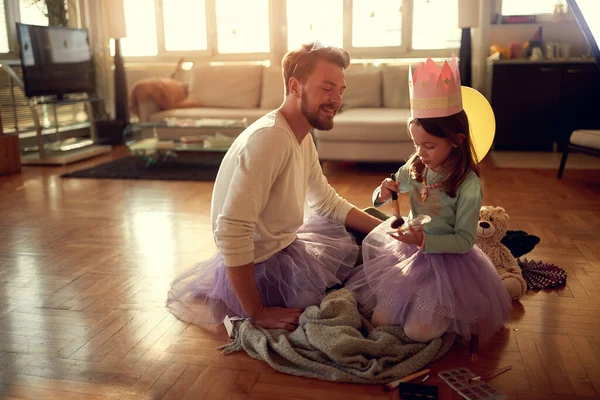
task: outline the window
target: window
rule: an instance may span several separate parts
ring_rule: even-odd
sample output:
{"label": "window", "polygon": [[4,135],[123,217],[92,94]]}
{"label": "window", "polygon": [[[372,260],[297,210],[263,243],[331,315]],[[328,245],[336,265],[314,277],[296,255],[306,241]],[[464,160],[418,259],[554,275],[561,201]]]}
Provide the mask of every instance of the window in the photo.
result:
{"label": "window", "polygon": [[596,17],[600,15],[600,3],[596,0],[578,0],[576,2],[590,30],[596,41],[600,44],[600,18]]}
{"label": "window", "polygon": [[502,0],[502,4],[501,11],[502,15],[526,15],[549,14],[553,13],[555,6],[559,3],[566,6],[566,1],[564,0],[557,1],[557,0]]}
{"label": "window", "polygon": [[[4,69],[0,69],[0,113],[2,121],[2,126],[4,133],[17,133],[17,118],[22,115],[28,113],[23,92],[14,84],[11,78]],[[15,66],[13,67],[20,76],[20,66]]]}
{"label": "window", "polygon": [[7,25],[6,16],[6,11],[4,1],[0,0],[0,53],[9,53],[9,45]]}
{"label": "window", "polygon": [[19,4],[20,16],[20,21],[26,24],[48,26],[47,7],[45,1],[39,0],[20,0]]}
{"label": "window", "polygon": [[[0,68],[0,113],[2,116],[2,126],[5,133],[15,133],[23,135],[21,136],[33,135],[35,128],[32,112],[27,104],[27,99],[21,89],[15,84],[6,71]],[[62,127],[75,126],[88,121],[84,103],[77,103],[75,104],[57,105],[56,110],[57,119],[55,120],[52,106],[46,104],[36,105],[38,115],[44,133],[53,133],[57,126]],[[10,64],[17,75],[22,79],[22,67],[18,64]]]}
{"label": "window", "polygon": [[219,53],[262,53],[269,52],[270,48],[269,23],[269,0],[216,0],[217,47]]}
{"label": "window", "polygon": [[122,52],[123,56],[153,56],[158,54],[157,44],[155,3],[154,0],[124,0],[125,18],[127,37],[122,39],[121,38]]}
{"label": "window", "polygon": [[162,5],[163,11],[165,51],[182,51],[207,50],[206,8],[204,0],[163,0]]}
{"label": "window", "polygon": [[380,0],[376,2],[371,0],[353,0],[352,7],[352,47],[369,47],[400,46],[401,42],[402,14],[402,0]]}
{"label": "window", "polygon": [[[121,40],[123,56],[159,56],[167,58],[182,57],[171,52],[193,52],[188,56],[208,57],[234,60],[231,55],[254,54],[255,60],[265,57],[274,44],[278,51],[282,43],[289,50],[297,49],[303,44],[317,40],[326,45],[346,47],[356,56],[367,55],[376,57],[380,52],[384,58],[403,56],[412,49],[419,50],[459,49],[461,32],[458,26],[458,0],[285,0],[234,0],[124,0],[127,37]],[[286,30],[284,34],[271,37],[270,23],[274,22]],[[281,6],[285,6],[285,21],[280,20],[279,11]],[[238,59],[251,60],[246,55]],[[276,19],[269,13],[274,10]],[[44,0],[19,0],[25,2]]]}
{"label": "window", "polygon": [[287,11],[287,22],[288,50],[298,49],[302,44],[317,40],[321,41],[325,45],[329,45],[343,47],[343,0],[288,0],[286,5]]}
{"label": "window", "polygon": [[412,41],[412,48],[425,50],[458,48],[460,44],[461,31],[458,27],[458,0],[413,0],[413,18]]}

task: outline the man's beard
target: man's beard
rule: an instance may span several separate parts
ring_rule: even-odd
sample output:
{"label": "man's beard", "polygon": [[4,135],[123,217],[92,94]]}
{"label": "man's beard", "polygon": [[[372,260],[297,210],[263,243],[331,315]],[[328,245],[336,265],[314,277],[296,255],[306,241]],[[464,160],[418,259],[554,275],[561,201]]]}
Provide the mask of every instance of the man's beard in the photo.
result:
{"label": "man's beard", "polygon": [[[319,114],[322,106],[327,106],[333,109],[335,109],[334,105],[326,104],[322,104],[317,107],[313,110],[309,110],[309,104],[308,97],[305,91],[303,89],[301,96],[301,112],[302,114],[313,128],[324,131],[331,130],[334,125],[333,118],[325,117],[320,118]],[[334,111],[334,115],[338,112],[336,111],[338,110]]]}

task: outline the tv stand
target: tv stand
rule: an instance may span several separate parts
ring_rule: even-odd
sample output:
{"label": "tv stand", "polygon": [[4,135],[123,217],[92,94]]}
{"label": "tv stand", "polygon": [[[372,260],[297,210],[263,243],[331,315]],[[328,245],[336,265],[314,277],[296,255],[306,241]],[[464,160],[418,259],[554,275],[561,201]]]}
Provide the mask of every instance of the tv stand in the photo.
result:
{"label": "tv stand", "polygon": [[[92,103],[103,100],[97,97],[72,98],[60,96],[51,98],[47,97],[33,97],[27,98],[27,104],[31,111],[36,135],[36,146],[28,148],[21,154],[21,165],[64,165],[112,152],[112,145],[97,145],[97,134]],[[71,104],[85,102],[85,108],[89,122],[90,138],[71,138],[64,140],[60,137],[65,130],[59,127],[56,110],[57,105]],[[48,134],[43,132],[36,105],[51,105],[56,124],[55,131],[56,140],[50,143],[45,143],[44,136]],[[25,92],[24,83],[10,65],[2,63],[2,67],[16,84]],[[86,128],[85,124],[81,128]]]}

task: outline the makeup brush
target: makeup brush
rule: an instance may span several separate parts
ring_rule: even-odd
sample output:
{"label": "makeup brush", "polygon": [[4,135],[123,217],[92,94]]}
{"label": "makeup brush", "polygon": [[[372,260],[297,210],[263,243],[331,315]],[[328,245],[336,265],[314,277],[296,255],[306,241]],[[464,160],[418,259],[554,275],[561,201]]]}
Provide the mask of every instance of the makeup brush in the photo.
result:
{"label": "makeup brush", "polygon": [[485,374],[471,378],[467,381],[470,385],[473,381],[484,380],[482,381],[487,381],[511,369],[511,366],[508,366],[501,369],[495,371],[489,372]]}
{"label": "makeup brush", "polygon": [[407,376],[399,380],[387,383],[384,387],[386,391],[390,391],[395,389],[401,383],[409,382],[424,375],[425,375],[429,374],[430,370],[431,369],[425,369],[423,370],[418,372]]}
{"label": "makeup brush", "polygon": [[[393,216],[391,220],[391,228],[396,229],[403,225],[405,221],[403,219],[400,214],[399,206],[398,193],[392,190],[392,202]],[[391,174],[391,179],[396,182],[395,174]]]}

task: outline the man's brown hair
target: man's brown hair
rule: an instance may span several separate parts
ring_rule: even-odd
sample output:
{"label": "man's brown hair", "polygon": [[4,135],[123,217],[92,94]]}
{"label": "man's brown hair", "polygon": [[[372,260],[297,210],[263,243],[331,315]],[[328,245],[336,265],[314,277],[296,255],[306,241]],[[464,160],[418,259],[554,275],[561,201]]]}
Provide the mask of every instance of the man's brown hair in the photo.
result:
{"label": "man's brown hair", "polygon": [[289,81],[291,77],[295,77],[303,84],[314,70],[317,61],[321,59],[339,66],[345,70],[349,67],[350,59],[349,54],[343,49],[331,46],[325,47],[318,42],[313,42],[302,45],[299,49],[290,51],[285,55],[282,61],[282,71],[285,88],[285,94],[289,95]]}

